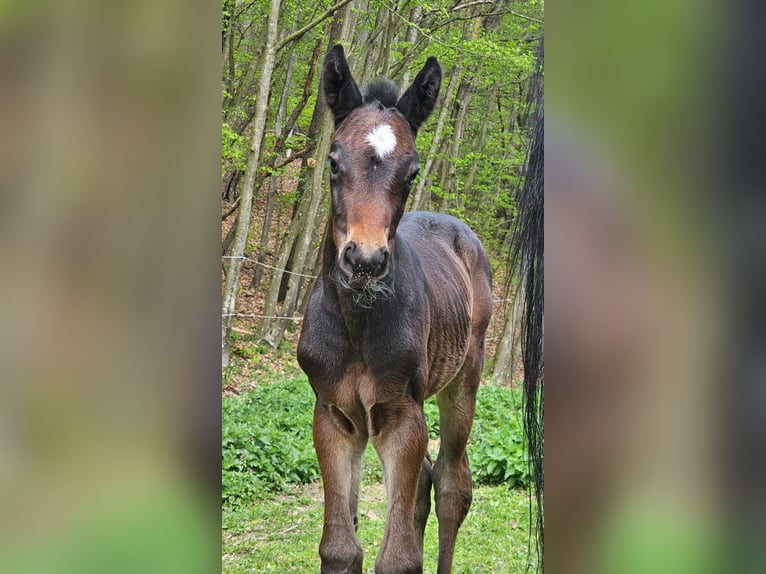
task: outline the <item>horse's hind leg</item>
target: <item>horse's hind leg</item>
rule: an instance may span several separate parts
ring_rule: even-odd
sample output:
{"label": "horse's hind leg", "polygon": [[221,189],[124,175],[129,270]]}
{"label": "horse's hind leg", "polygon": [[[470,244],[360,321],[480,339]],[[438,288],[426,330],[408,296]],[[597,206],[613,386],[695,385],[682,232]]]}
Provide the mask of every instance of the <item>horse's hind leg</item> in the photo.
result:
{"label": "horse's hind leg", "polygon": [[366,429],[359,428],[335,406],[317,402],[315,406],[313,430],[314,442],[323,482],[324,496],[324,527],[319,549],[322,574],[362,574],[363,550],[356,536],[358,498],[361,464],[367,438]]}
{"label": "horse's hind leg", "polygon": [[476,394],[480,380],[483,363],[483,354],[477,349],[470,350],[460,373],[450,384],[437,395],[440,417],[440,432],[441,440],[439,453],[432,471],[439,536],[438,574],[449,574],[451,570],[456,538],[458,530],[469,510],[472,499],[472,480],[466,452],[466,447],[470,432],[474,415]]}
{"label": "horse's hind leg", "polygon": [[432,469],[432,463],[430,457],[426,454],[421,467],[416,496],[416,501],[414,517],[416,542],[422,554],[423,549],[424,533],[431,507]]}

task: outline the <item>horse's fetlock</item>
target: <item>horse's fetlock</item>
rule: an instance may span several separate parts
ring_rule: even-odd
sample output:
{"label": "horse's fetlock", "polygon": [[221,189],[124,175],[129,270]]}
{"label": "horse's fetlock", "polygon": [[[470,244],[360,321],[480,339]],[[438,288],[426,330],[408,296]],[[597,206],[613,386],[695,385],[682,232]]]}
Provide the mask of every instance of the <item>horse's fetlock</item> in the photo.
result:
{"label": "horse's fetlock", "polygon": [[363,561],[363,551],[358,542],[352,543],[335,543],[331,544],[327,543],[320,544],[321,574],[361,574]]}
{"label": "horse's fetlock", "polygon": [[418,559],[407,559],[407,557],[399,556],[396,561],[390,561],[387,563],[379,562],[375,567],[375,574],[423,574],[423,565],[422,558]]}

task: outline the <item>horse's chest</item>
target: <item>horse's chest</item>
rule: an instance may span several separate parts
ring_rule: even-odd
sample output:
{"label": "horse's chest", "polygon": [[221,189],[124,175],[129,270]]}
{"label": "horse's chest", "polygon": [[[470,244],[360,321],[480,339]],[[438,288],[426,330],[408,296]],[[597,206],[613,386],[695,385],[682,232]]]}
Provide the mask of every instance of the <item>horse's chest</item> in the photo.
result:
{"label": "horse's chest", "polygon": [[399,336],[381,340],[374,338],[344,341],[335,352],[316,357],[316,362],[322,366],[315,370],[314,376],[310,375],[310,380],[318,394],[330,396],[340,393],[345,394],[350,390],[359,395],[400,394],[407,391],[407,387],[413,384],[413,380],[422,377],[427,361],[423,344],[400,332]]}

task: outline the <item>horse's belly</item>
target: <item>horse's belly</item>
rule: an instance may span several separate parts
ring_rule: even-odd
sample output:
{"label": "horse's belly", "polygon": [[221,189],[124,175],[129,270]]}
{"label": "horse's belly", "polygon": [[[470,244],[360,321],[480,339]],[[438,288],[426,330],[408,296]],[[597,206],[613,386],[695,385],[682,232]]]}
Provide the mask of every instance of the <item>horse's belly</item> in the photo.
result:
{"label": "horse's belly", "polygon": [[470,311],[467,304],[461,304],[446,315],[449,319],[433,322],[428,347],[429,373],[426,395],[430,396],[437,393],[455,377],[462,367],[468,350],[471,324]]}

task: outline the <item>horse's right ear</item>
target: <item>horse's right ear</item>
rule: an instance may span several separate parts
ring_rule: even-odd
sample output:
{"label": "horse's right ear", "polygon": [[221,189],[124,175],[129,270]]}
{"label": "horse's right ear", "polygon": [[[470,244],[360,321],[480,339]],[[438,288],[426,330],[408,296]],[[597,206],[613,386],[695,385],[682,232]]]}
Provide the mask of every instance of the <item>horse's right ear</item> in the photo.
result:
{"label": "horse's right ear", "polygon": [[351,74],[342,45],[335,45],[326,55],[323,68],[323,88],[326,101],[335,118],[335,127],[337,128],[353,109],[362,104],[361,92]]}

